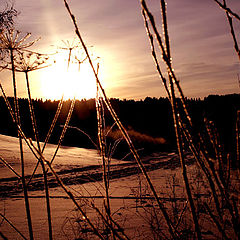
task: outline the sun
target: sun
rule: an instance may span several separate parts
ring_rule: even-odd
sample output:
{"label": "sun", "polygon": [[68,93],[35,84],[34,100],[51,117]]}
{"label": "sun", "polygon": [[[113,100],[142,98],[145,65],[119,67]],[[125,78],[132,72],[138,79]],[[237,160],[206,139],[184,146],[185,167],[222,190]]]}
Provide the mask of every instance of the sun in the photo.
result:
{"label": "sun", "polygon": [[79,65],[80,64],[74,63],[70,63],[68,67],[68,62],[66,56],[58,55],[56,59],[56,63],[52,66],[47,68],[42,72],[41,77],[41,91],[44,99],[57,100],[62,98],[62,95],[65,100],[76,98],[77,99],[84,99],[95,98],[96,94],[96,82],[95,77],[88,61],[85,61]]}

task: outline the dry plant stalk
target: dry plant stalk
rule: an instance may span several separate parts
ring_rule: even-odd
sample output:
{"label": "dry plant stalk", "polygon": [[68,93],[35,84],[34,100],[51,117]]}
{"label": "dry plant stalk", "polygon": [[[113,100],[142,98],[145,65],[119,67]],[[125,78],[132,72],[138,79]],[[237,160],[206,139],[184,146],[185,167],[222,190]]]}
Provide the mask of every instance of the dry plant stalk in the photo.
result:
{"label": "dry plant stalk", "polygon": [[5,215],[4,217],[4,215],[0,213],[0,215],[13,229],[25,240],[27,240],[27,238],[13,225],[12,222],[9,221],[6,217]]}
{"label": "dry plant stalk", "polygon": [[[44,144],[42,148],[42,153],[43,153],[48,142],[52,134],[53,130],[55,126],[60,113],[63,105],[63,95],[60,101],[59,101],[57,109],[53,119],[50,127],[44,142]],[[29,185],[36,172],[39,165],[40,161],[38,161],[28,182],[27,185]]]}
{"label": "dry plant stalk", "polygon": [[[104,116],[104,108],[103,104],[99,95],[100,94],[99,92],[98,83],[96,82],[96,108],[97,113],[98,129],[98,139],[99,143],[100,155],[102,159],[103,173],[103,181],[105,192],[106,209],[107,219],[108,224],[106,225],[110,224],[112,227],[111,221],[110,221],[108,216],[111,216],[111,212],[109,194],[109,188],[108,169],[108,164],[106,156],[106,141],[104,133],[105,126],[104,121],[105,121]],[[112,234],[115,235],[115,233],[116,232],[112,231]]]}
{"label": "dry plant stalk", "polygon": [[[196,232],[198,239],[202,238],[195,207],[188,179],[183,150],[182,136],[188,141],[190,148],[198,163],[207,177],[211,189],[219,219],[216,218],[210,208],[206,207],[209,215],[225,239],[228,239],[225,231],[222,227],[222,218],[219,201],[225,200],[232,219],[232,224],[236,235],[239,239],[238,220],[239,220],[238,209],[234,200],[230,202],[230,197],[223,180],[220,176],[214,172],[214,168],[210,164],[210,159],[203,145],[203,139],[199,136],[201,148],[197,148],[197,143],[193,141],[193,137],[191,132],[192,124],[186,105],[186,99],[183,94],[180,84],[175,75],[172,64],[170,49],[165,1],[161,0],[163,28],[165,42],[163,42],[154,22],[154,18],[148,9],[144,0],[141,0],[142,10],[146,28],[152,49],[152,55],[159,74],[162,80],[169,99],[171,102],[178,148],[182,169],[182,173],[194,223]],[[53,168],[51,164],[57,153],[66,132],[74,108],[75,98],[71,103],[66,121],[63,128],[56,150],[51,161],[47,161],[43,155],[43,151],[51,135],[62,107],[63,99],[59,102],[58,108],[50,128],[42,149],[40,147],[36,121],[34,111],[28,77],[28,71],[25,70],[30,112],[34,134],[37,142],[37,147],[25,136],[21,128],[15,73],[16,69],[15,62],[14,53],[17,48],[23,49],[32,44],[23,44],[29,36],[28,34],[15,46],[7,46],[10,53],[10,61],[13,79],[15,112],[13,111],[1,85],[1,90],[13,121],[16,125],[18,132],[21,156],[23,188],[25,186],[24,192],[30,239],[33,239],[33,234],[30,211],[25,180],[23,151],[22,144],[22,139],[24,139],[38,161],[43,166],[42,171],[46,174],[43,164],[47,164],[59,184],[78,209],[94,232],[100,239],[105,239],[104,237],[91,221],[76,200],[73,194],[65,186]],[[118,226],[111,216],[109,195],[108,191],[109,185],[109,181],[107,173],[107,162],[105,154],[105,146],[103,106],[102,100],[100,96],[100,91],[108,109],[126,141],[139,167],[144,175],[159,206],[163,214],[169,229],[170,233],[174,239],[178,237],[177,226],[174,226],[157,194],[157,193],[131,140],[126,130],[112,107],[103,87],[98,77],[98,73],[95,69],[87,48],[81,36],[76,22],[75,17],[72,13],[66,0],[64,0],[65,6],[74,24],[76,34],[82,45],[92,69],[96,79],[97,90],[96,105],[98,121],[98,133],[100,149],[103,162],[103,180],[105,188],[106,210],[106,216],[102,215],[98,208],[92,205],[106,225],[110,228],[113,234],[113,238],[125,239],[129,239],[124,233],[122,237],[115,229],[114,226]],[[151,34],[146,15],[147,15],[162,53],[162,56],[167,68],[170,87],[167,86],[167,81],[162,74],[155,50],[153,35]],[[239,50],[232,22],[232,16],[239,20],[237,15],[227,8],[225,0],[222,7],[218,0],[214,0],[226,11],[232,34],[235,45],[235,49],[239,56]],[[237,158],[239,162],[239,129],[237,124],[236,132],[237,134]],[[12,34],[7,40],[18,40],[19,34],[17,31],[16,35]],[[216,154],[220,161],[222,161],[221,151],[216,148]],[[177,100],[175,92],[176,88],[180,95],[181,105]],[[72,49],[69,49],[69,56],[68,65],[70,64]],[[48,189],[46,176],[44,174],[45,188]],[[182,117],[180,113],[180,107],[185,111]],[[217,196],[216,185],[219,189],[221,194]],[[16,172],[8,166],[8,168],[18,176]],[[51,232],[49,228],[49,238],[52,239]],[[5,39],[1,36],[0,40],[4,43]],[[51,215],[48,215],[49,220],[51,226]],[[46,201],[49,197],[46,191]],[[50,214],[50,204],[47,210]],[[1,237],[6,238],[0,231]],[[208,134],[211,140],[212,133]],[[4,163],[4,158],[0,160]]]}
{"label": "dry plant stalk", "polygon": [[51,165],[54,160],[60,147],[64,137],[67,130],[67,127],[71,118],[73,110],[74,110],[74,106],[76,101],[75,97],[71,102],[71,103],[68,113],[63,129],[61,133],[61,135],[58,142],[56,149],[53,155],[52,159],[50,163],[51,163]]}
{"label": "dry plant stalk", "polygon": [[[31,36],[28,34],[21,38],[20,33],[20,32],[9,29],[11,30],[6,30],[1,32],[0,35],[0,48],[5,50],[9,52],[8,53],[10,60],[11,69],[14,94],[14,108],[15,120],[18,125],[21,126],[21,122],[20,117],[18,99],[17,92],[17,88],[15,72],[15,52],[22,50],[30,46],[32,46],[35,41],[27,43],[26,44],[26,40]],[[21,169],[21,177],[24,195],[26,213],[27,217],[29,234],[30,239],[33,239],[33,232],[31,214],[27,188],[25,179],[24,160],[24,152],[22,142],[22,138],[18,130],[19,145],[20,149]]]}
{"label": "dry plant stalk", "polygon": [[114,110],[107,96],[103,87],[102,86],[97,74],[97,72],[94,67],[93,63],[87,48],[81,36],[75,17],[72,13],[70,8],[66,0],[63,0],[66,8],[70,16],[74,26],[76,35],[79,39],[80,43],[81,43],[93,72],[97,83],[102,94],[104,102],[105,102],[108,109],[119,129],[127,143],[139,167],[147,181],[154,196],[163,214],[169,229],[169,231],[173,238],[177,237],[176,236],[176,232],[172,223],[164,207],[162,202],[161,202],[155,189],[149,176],[148,175],[146,170],[133,144],[127,132]]}
{"label": "dry plant stalk", "polygon": [[[197,234],[198,239],[202,239],[195,207],[187,175],[183,151],[183,148],[180,131],[180,125],[177,107],[177,103],[175,94],[174,83],[173,81],[176,79],[173,74],[173,71],[171,61],[170,47],[167,22],[165,1],[161,0],[162,17],[164,37],[165,39],[165,48],[162,40],[160,35],[157,30],[152,14],[149,11],[145,1],[141,0],[142,12],[144,12],[143,16],[145,21],[145,26],[147,20],[145,14],[146,13],[151,20],[151,25],[155,30],[156,37],[158,41],[163,58],[167,65],[170,88],[171,103],[174,122],[176,137],[178,150],[181,164],[182,168],[182,173],[185,185],[185,188],[187,193],[187,197],[189,202],[194,223],[195,227],[195,231]],[[148,37],[150,36],[149,32],[149,28],[147,28]],[[151,38],[149,42],[152,42]]]}
{"label": "dry plant stalk", "polygon": [[165,46],[166,56],[168,59],[169,64],[168,67],[168,73],[170,86],[171,92],[170,90],[171,96],[171,103],[174,121],[175,130],[178,149],[181,165],[182,169],[182,173],[185,185],[185,188],[187,193],[187,197],[190,205],[193,221],[194,221],[195,229],[198,239],[202,238],[197,216],[196,212],[196,208],[193,199],[187,174],[186,166],[183,151],[183,145],[181,137],[180,127],[179,112],[178,114],[177,104],[174,87],[174,81],[172,73],[173,71],[171,61],[170,44],[169,40],[168,29],[166,11],[166,7],[165,0],[161,0],[162,18],[163,25],[163,29],[165,41]]}
{"label": "dry plant stalk", "polygon": [[[231,13],[229,8],[227,8],[226,1],[227,0],[223,0],[223,9],[225,9],[226,13],[226,14],[230,28],[231,34],[233,39],[234,45],[234,47],[240,61],[240,51],[237,40],[233,25],[233,21],[232,16],[236,17],[236,20],[237,18],[240,22],[240,20],[239,16],[236,14],[233,15],[233,14],[232,10]],[[216,0],[214,1],[217,2],[218,4],[220,3]]]}
{"label": "dry plant stalk", "polygon": [[235,18],[240,21],[240,16],[234,12],[229,8],[226,6],[225,1],[223,4],[217,0],[214,0],[217,4],[229,14]]}
{"label": "dry plant stalk", "polygon": [[0,156],[0,161],[12,172],[20,179],[21,179],[21,177],[14,169],[9,163]]}
{"label": "dry plant stalk", "polygon": [[[40,145],[39,137],[34,109],[34,108],[32,100],[29,79],[29,72],[30,72],[41,69],[47,67],[46,62],[48,60],[48,56],[41,54],[29,51],[24,50],[20,50],[18,49],[14,57],[15,67],[14,71],[18,72],[22,72],[25,74],[25,78],[27,87],[28,99],[30,114],[33,131],[35,139],[37,143],[38,150],[42,152]],[[47,174],[45,167],[43,163],[43,162],[38,160],[38,164],[40,161],[42,169],[44,180],[44,186],[46,197],[47,214],[48,218],[49,235],[49,239],[52,239],[52,226],[51,219],[50,200],[48,187]],[[6,69],[7,68],[8,70],[8,65],[12,63],[7,63]],[[28,185],[29,184],[26,184],[26,189]]]}
{"label": "dry plant stalk", "polygon": [[[17,71],[24,72],[25,74],[26,84],[27,86],[28,98],[30,113],[32,124],[32,126],[36,142],[37,142],[38,152],[42,152],[41,148],[40,143],[37,125],[31,94],[30,86],[29,81],[29,72],[47,67],[47,66],[42,65],[48,60],[48,57],[42,57],[43,55],[36,53],[31,52],[27,52],[27,54],[25,57],[24,52],[18,52],[20,58],[18,63],[16,60],[16,64],[18,64],[18,69],[16,68]],[[47,173],[45,166],[43,162],[44,161],[38,161],[41,165],[43,174],[44,184],[45,196],[47,211],[48,225],[49,235],[49,239],[53,239],[52,226],[51,214],[50,199],[48,186]]]}
{"label": "dry plant stalk", "polygon": [[68,190],[52,166],[50,162],[45,159],[42,152],[41,152],[35,147],[30,139],[27,139],[24,133],[21,128],[21,127],[16,120],[14,116],[14,113],[9,102],[1,85],[0,84],[3,95],[5,101],[10,113],[13,122],[16,126],[21,137],[26,143],[28,147],[31,151],[35,157],[37,159],[38,159],[48,166],[50,170],[59,184],[59,185],[71,200],[83,216],[86,221],[92,229],[94,232],[94,234],[103,240],[105,239],[97,229],[88,217],[87,215],[82,208],[78,203],[72,192]]}
{"label": "dry plant stalk", "polygon": [[236,153],[237,165],[239,173],[239,177],[240,175],[240,156],[239,158],[240,154],[240,110],[238,110],[237,113],[236,128]]}
{"label": "dry plant stalk", "polygon": [[[184,168],[184,160],[182,157],[182,148],[181,139],[179,134],[181,129],[183,132],[186,139],[189,144],[189,146],[199,165],[201,167],[207,178],[214,197],[214,201],[217,209],[218,214],[220,219],[222,219],[222,214],[220,210],[220,201],[224,200],[227,204],[227,208],[231,216],[232,220],[232,224],[236,235],[238,236],[239,232],[237,229],[236,221],[237,217],[233,210],[233,206],[230,202],[229,197],[227,190],[224,186],[224,183],[215,171],[214,166],[211,162],[209,155],[204,145],[204,141],[201,135],[199,133],[197,138],[199,142],[196,142],[193,137],[191,131],[192,127],[193,127],[191,118],[186,107],[186,100],[184,96],[179,82],[176,77],[171,65],[170,47],[168,33],[167,35],[168,26],[167,28],[166,16],[165,1],[161,0],[161,5],[163,21],[163,29],[165,40],[165,46],[157,29],[153,16],[148,9],[144,0],[141,1],[143,11],[142,11],[147,33],[150,43],[152,50],[152,55],[158,72],[162,80],[169,98],[172,104],[173,116],[174,118],[177,141],[179,151],[180,159],[182,163],[183,172],[183,176],[185,180],[185,186],[188,193],[188,197],[191,198],[191,194],[188,190],[187,176]],[[168,70],[169,81],[170,87],[170,95],[169,90],[166,86],[166,80],[161,72],[157,58],[154,46],[153,36],[150,31],[147,20],[146,15],[147,15],[155,36],[157,42],[162,55],[163,62],[165,63]],[[194,203],[190,201],[191,210],[195,224],[195,230],[199,238],[201,238],[201,234],[197,221],[197,217],[195,216]],[[181,106],[176,100],[174,92],[174,83],[180,95],[181,102]],[[215,184],[216,184],[221,193],[219,197],[215,188]],[[181,107],[185,111],[179,112]],[[218,150],[218,155],[222,155],[221,154]],[[185,119],[188,122],[184,123]],[[203,156],[203,160],[201,159]]]}

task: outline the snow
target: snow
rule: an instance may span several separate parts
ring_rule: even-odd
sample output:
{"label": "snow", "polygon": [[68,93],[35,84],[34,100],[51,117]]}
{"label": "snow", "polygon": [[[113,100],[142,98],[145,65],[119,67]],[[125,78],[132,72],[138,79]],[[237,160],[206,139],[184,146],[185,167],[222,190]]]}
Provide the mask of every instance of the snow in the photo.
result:
{"label": "snow", "polygon": [[[81,167],[95,165],[101,165],[101,159],[98,154],[97,150],[72,147],[61,146],[55,159],[52,166],[56,169],[60,169],[76,167],[76,166]],[[21,169],[20,164],[20,151],[18,145],[19,140],[15,137],[0,135],[0,156],[6,161],[19,173]],[[31,151],[28,147],[24,141],[23,143],[24,153],[25,171],[26,175],[31,174],[37,162],[36,158],[34,156]],[[51,160],[57,146],[52,144],[47,144],[43,154],[46,160]],[[0,162],[0,174],[1,178],[6,177],[11,177],[15,175],[10,171],[6,171],[6,168],[3,163]],[[119,163],[122,161],[119,161],[113,158],[112,163]],[[41,172],[40,167],[37,173]],[[40,144],[43,145],[43,143]]]}
{"label": "snow", "polygon": [[[110,168],[111,177],[109,190],[111,210],[114,220],[118,222],[130,239],[154,239],[154,234],[151,225],[157,218],[152,218],[156,212],[162,230],[166,228],[165,221],[154,200],[145,179],[139,170],[135,162],[124,162],[113,159]],[[72,147],[61,147],[53,165],[59,176],[67,187],[74,195],[80,205],[87,215],[98,228],[103,227],[103,222],[91,205],[92,203],[102,211],[104,207],[104,187],[101,179],[102,175],[101,161],[96,150],[92,150]],[[180,165],[176,153],[155,153],[143,160],[146,168],[160,198],[171,216],[175,207],[179,210],[178,214],[185,208],[186,200],[182,181]],[[91,231],[83,217],[76,209],[76,207],[61,188],[55,185],[51,185],[54,181],[54,176],[48,175],[53,231],[54,239],[97,239]],[[5,195],[1,193],[0,213],[4,215],[18,229],[28,238],[28,231],[25,211],[23,194],[18,178],[13,178],[14,174],[10,171],[2,164],[0,164],[0,189],[6,189]],[[29,187],[28,195],[29,193],[34,235],[35,239],[48,239],[48,229],[45,200],[44,196],[42,174],[38,176],[34,177]],[[20,172],[18,139],[12,137],[0,135],[0,156],[4,158],[16,171]],[[196,183],[194,187],[197,192],[203,194],[204,190],[203,185],[205,180],[200,178],[195,179],[198,169],[190,160],[188,170],[190,179]],[[27,176],[31,173],[36,164],[33,154],[27,148],[24,143],[24,154]],[[0,231],[10,239],[22,239],[5,220],[0,223]],[[50,160],[55,150],[56,146],[48,143],[44,155],[48,161]],[[188,226],[192,226],[191,220],[187,216],[184,223]],[[214,226],[209,224],[209,219],[204,218],[204,224],[208,226]]]}

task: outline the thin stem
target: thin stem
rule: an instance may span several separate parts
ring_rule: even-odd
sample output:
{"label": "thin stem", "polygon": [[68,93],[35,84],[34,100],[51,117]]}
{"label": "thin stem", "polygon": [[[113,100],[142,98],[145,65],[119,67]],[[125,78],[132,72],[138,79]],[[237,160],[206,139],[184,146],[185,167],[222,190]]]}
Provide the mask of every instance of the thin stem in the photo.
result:
{"label": "thin stem", "polygon": [[152,51],[151,51],[154,62],[155,62],[156,68],[159,74],[163,84],[168,96],[169,100],[171,99],[171,96],[168,88],[166,79],[163,75],[161,70],[160,65],[158,61],[156,52],[154,44],[153,36],[150,31],[146,16],[145,12],[142,8],[142,13],[144,20],[145,25],[148,37],[149,37],[149,41],[151,46]]}
{"label": "thin stem", "polygon": [[209,215],[210,216],[217,227],[217,228],[222,235],[224,239],[231,239],[229,238],[228,238],[225,232],[225,231],[220,224],[217,219],[214,215],[209,207],[205,202],[204,205]]}
{"label": "thin stem", "polygon": [[20,179],[21,177],[12,167],[10,164],[1,157],[0,156],[0,161],[11,171]]}
{"label": "thin stem", "polygon": [[8,240],[8,239],[0,230],[0,238],[1,236],[3,240]]}
{"label": "thin stem", "polygon": [[53,239],[52,226],[51,209],[50,204],[50,200],[48,184],[47,176],[47,172],[45,168],[44,162],[42,160],[40,161],[43,173],[44,181],[45,196],[47,211],[48,223],[49,239],[51,240]]}
{"label": "thin stem", "polygon": [[[160,48],[162,52],[162,57],[165,62],[167,66],[170,86],[171,102],[173,117],[174,121],[175,131],[179,156],[182,168],[182,173],[184,181],[188,199],[190,206],[193,219],[198,239],[202,239],[196,212],[196,211],[187,175],[184,157],[183,152],[182,141],[180,135],[180,129],[178,116],[177,109],[177,104],[174,87],[174,82],[177,82],[175,75],[172,68],[171,61],[170,46],[168,32],[166,12],[166,8],[165,1],[161,0],[162,17],[165,42],[165,48],[163,42],[159,33],[158,32],[153,16],[148,9],[145,0],[141,0],[142,10],[146,12],[150,20],[152,26],[154,30]],[[186,111],[186,115],[189,116],[187,110]],[[184,100],[185,98],[183,95],[182,97]],[[146,23],[146,16],[145,21]]]}
{"label": "thin stem", "polygon": [[236,154],[237,164],[237,168],[240,176],[240,156],[239,158],[240,154],[240,110],[238,110],[237,113],[236,128]]}
{"label": "thin stem", "polygon": [[[97,84],[96,99],[96,108],[97,112],[98,128],[98,137],[99,143],[100,155],[102,159],[103,173],[103,181],[105,192],[106,207],[107,215],[108,220],[109,220],[108,216],[111,216],[110,202],[109,197],[109,186],[108,182],[107,163],[105,150],[106,146],[106,143],[104,134],[103,113],[104,110],[100,100],[99,97],[98,89],[98,85]],[[110,222],[109,222],[110,224],[112,223]]]}
{"label": "thin stem", "polygon": [[13,225],[4,215],[0,213],[0,216],[14,229],[23,239],[27,240],[27,238]]}
{"label": "thin stem", "polygon": [[172,101],[171,102],[173,115],[174,121],[175,131],[177,143],[178,151],[182,169],[182,174],[185,185],[186,192],[192,215],[195,227],[195,231],[199,240],[202,239],[201,233],[200,229],[196,212],[196,210],[192,195],[188,178],[187,173],[184,156],[183,153],[183,144],[180,136],[180,132],[179,119],[178,119],[176,99],[174,90],[173,83],[171,75],[169,75],[169,78],[171,90],[171,97]]}
{"label": "thin stem", "polygon": [[[98,149],[98,146],[97,145],[93,140],[90,135],[85,132],[79,128],[74,126],[69,126],[68,124],[67,128],[72,129],[74,129],[83,134],[88,138],[96,149]],[[64,125],[60,125],[60,127],[64,127]]]}
{"label": "thin stem", "polygon": [[145,168],[133,144],[126,130],[112,107],[110,102],[106,95],[104,88],[102,86],[92,62],[90,55],[86,46],[82,38],[80,33],[76,22],[75,17],[72,13],[66,0],[63,0],[66,8],[71,18],[75,28],[75,32],[79,39],[85,52],[93,72],[96,80],[101,91],[103,96],[103,98],[109,111],[117,125],[128,145],[139,167],[147,181],[152,192],[163,214],[168,226],[170,233],[175,239],[175,235],[173,230],[174,228],[172,223],[162,203],[161,203],[159,198],[150,178],[147,173]]}
{"label": "thin stem", "polygon": [[91,227],[94,232],[99,238],[103,240],[105,239],[101,234],[95,227],[91,221],[88,217],[86,213],[85,213],[80,205],[79,205],[74,196],[66,187],[53,168],[51,163],[48,161],[47,161],[42,157],[44,161],[48,166],[51,171],[55,177],[55,178],[61,187],[68,196],[72,201],[83,216],[84,218],[88,223]]}
{"label": "thin stem", "polygon": [[189,143],[189,147],[193,155],[196,160],[198,165],[202,170],[206,177],[209,183],[210,189],[211,187],[211,192],[213,196],[215,205],[219,216],[222,222],[222,215],[220,207],[220,205],[216,190],[215,186],[211,173],[210,173],[208,168],[206,167],[204,162],[201,158],[199,151],[196,148],[192,137],[188,130],[184,126],[180,120],[180,126],[187,141]]}
{"label": "thin stem", "polygon": [[129,238],[128,238],[126,234],[125,236],[125,233],[123,238],[113,227],[103,215],[97,207],[92,203],[92,206],[97,212],[101,217],[105,223],[113,232],[118,238],[118,239],[123,240],[127,240],[125,239],[129,240]]}
{"label": "thin stem", "polygon": [[[63,95],[59,103],[58,102],[58,106],[52,122],[46,137],[44,143],[42,150],[42,154],[43,153],[48,142],[50,138],[52,133],[55,126],[60,113],[63,105]],[[32,179],[36,172],[39,165],[39,161],[38,161],[28,182],[27,185],[29,185]]]}
{"label": "thin stem", "polygon": [[240,16],[232,11],[229,7],[228,9],[225,4],[223,4],[217,0],[214,0],[217,4],[229,14],[231,15],[240,21]]}
{"label": "thin stem", "polygon": [[[240,51],[237,40],[234,29],[233,25],[233,21],[231,16],[230,15],[229,11],[226,11],[226,15],[229,23],[230,29],[234,44],[234,47],[240,61]],[[226,0],[223,0],[223,3],[225,4],[223,4],[225,8],[227,8],[226,5]]]}
{"label": "thin stem", "polygon": [[42,151],[43,152],[52,134],[53,130],[55,126],[60,113],[63,105],[63,95],[61,99],[62,100],[60,100],[55,114],[52,122],[46,137],[44,143]]}
{"label": "thin stem", "polygon": [[[30,239],[32,240],[33,238],[32,220],[31,219],[30,206],[29,202],[27,189],[25,179],[24,163],[23,148],[21,135],[20,135],[18,131],[19,144],[20,148],[21,163],[22,177],[22,179],[21,177],[24,195],[26,212],[28,224],[29,234]],[[20,121],[19,107],[18,102],[17,93],[16,80],[15,75],[14,56],[13,50],[11,47],[10,52],[11,61],[12,69],[13,86],[14,90],[14,99],[15,113],[15,117],[16,123],[20,126],[21,126]]]}
{"label": "thin stem", "polygon": [[[44,179],[44,184],[46,205],[47,209],[48,223],[49,235],[49,239],[52,240],[53,238],[52,229],[51,214],[50,201],[48,185],[47,174],[43,161],[40,161],[42,168]],[[28,71],[25,71],[25,75],[27,86],[28,96],[29,106],[32,123],[33,131],[34,131],[35,139],[37,143],[39,153],[41,150],[38,133],[36,120],[34,112],[34,109],[32,101],[30,88],[28,75]]]}
{"label": "thin stem", "polygon": [[71,118],[74,107],[76,101],[75,97],[71,102],[70,108],[68,112],[67,118],[64,125],[61,135],[59,139],[58,144],[53,156],[51,162],[50,161],[51,165],[54,160],[61,145],[63,139],[65,135],[67,128],[68,125]]}
{"label": "thin stem", "polygon": [[27,86],[28,98],[30,114],[31,118],[32,124],[35,140],[37,143],[37,147],[38,145],[39,151],[41,149],[39,141],[39,136],[37,127],[36,118],[35,116],[33,104],[31,94],[29,82],[28,71],[25,71],[25,77]]}
{"label": "thin stem", "polygon": [[18,130],[19,134],[25,141],[27,145],[35,157],[41,161],[42,161],[47,164],[49,168],[53,174],[55,178],[61,187],[72,201],[84,217],[93,230],[96,235],[101,239],[104,240],[104,238],[101,234],[95,227],[86,214],[81,207],[77,202],[75,198],[72,193],[68,190],[53,168],[50,162],[46,160],[42,154],[43,153],[38,151],[38,150],[32,143],[29,139],[27,139],[23,132],[21,128],[16,121],[16,120],[14,117],[12,109],[6,96],[3,90],[1,84],[0,86],[1,88],[3,93],[4,99],[9,110],[13,121],[15,123]]}

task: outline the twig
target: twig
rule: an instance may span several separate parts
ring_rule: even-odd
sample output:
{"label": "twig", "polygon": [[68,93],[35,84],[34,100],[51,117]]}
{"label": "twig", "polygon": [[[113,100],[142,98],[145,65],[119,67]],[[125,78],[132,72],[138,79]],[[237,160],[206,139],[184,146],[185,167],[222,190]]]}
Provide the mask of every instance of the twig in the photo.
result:
{"label": "twig", "polygon": [[240,21],[240,16],[232,11],[231,9],[226,7],[227,6],[223,4],[217,0],[214,0],[217,4],[229,14],[231,15]]}
{"label": "twig", "polygon": [[0,230],[0,236],[1,236],[3,240],[8,240],[8,239]]}
{"label": "twig", "polygon": [[106,95],[104,88],[102,86],[95,69],[87,48],[81,36],[75,17],[72,13],[68,4],[66,0],[63,0],[66,8],[71,18],[75,28],[75,32],[79,39],[88,58],[89,63],[95,76],[96,80],[101,91],[105,102],[113,118],[126,141],[139,167],[147,181],[154,196],[163,214],[168,225],[170,231],[174,238],[175,236],[173,229],[174,228],[172,223],[163,205],[160,201],[159,199],[156,191],[149,176],[148,175],[140,158],[126,130],[112,107],[110,102]]}
{"label": "twig", "polygon": [[[52,227],[51,210],[50,205],[50,201],[48,185],[47,174],[45,166],[43,162],[44,161],[40,161],[42,167],[44,182],[45,196],[47,211],[48,226],[49,234],[49,240],[52,240],[53,238]],[[32,122],[33,131],[35,136],[35,139],[37,143],[39,153],[40,152],[42,152],[39,140],[39,138],[37,126],[36,119],[34,111],[33,103],[32,101],[30,88],[28,75],[28,71],[26,69],[25,73],[26,81],[27,85],[28,97],[30,113],[31,118]],[[38,161],[39,163],[39,160]]]}
{"label": "twig", "polygon": [[[226,15],[228,20],[231,32],[232,38],[233,38],[234,46],[236,52],[239,58],[240,61],[240,51],[237,40],[234,29],[233,24],[232,18],[229,13],[229,11],[226,11]],[[223,0],[224,4],[223,4],[226,9],[226,0]],[[218,2],[217,0],[214,1]]]}
{"label": "twig", "polygon": [[[177,110],[177,103],[176,99],[174,86],[174,82],[177,82],[172,66],[171,61],[170,46],[168,32],[166,12],[166,8],[165,1],[161,0],[162,19],[163,23],[163,28],[165,43],[165,48],[163,42],[159,33],[156,26],[153,15],[150,12],[146,4],[145,0],[141,0],[141,4],[142,8],[147,14],[149,18],[159,44],[160,48],[162,52],[162,57],[166,64],[167,65],[169,81],[170,85],[171,103],[174,122],[176,138],[180,161],[181,162],[183,179],[184,179],[185,187],[187,195],[191,210],[192,216],[194,223],[198,239],[202,239],[200,230],[195,207],[187,175],[184,156],[183,153],[183,148],[182,141],[180,135],[180,131],[179,118]],[[185,99],[183,95],[182,99]],[[187,115],[188,117],[188,113],[186,110]],[[183,108],[186,109],[186,107]],[[184,105],[184,100],[183,103]]]}
{"label": "twig", "polygon": [[0,215],[14,230],[24,239],[27,240],[27,238],[13,225],[1,212]]}
{"label": "twig", "polygon": [[76,101],[75,97],[71,102],[71,103],[68,113],[63,129],[61,135],[59,139],[58,144],[55,151],[51,161],[51,165],[54,160],[56,156],[61,144],[66,132],[68,124],[71,118],[74,107]]}
{"label": "twig", "polygon": [[[88,138],[95,147],[97,150],[98,148],[97,144],[93,141],[89,134],[88,134],[79,128],[77,127],[68,125],[67,128],[72,129],[74,129],[82,133],[86,136],[88,137]],[[63,128],[64,126],[65,125],[61,125],[59,126]]]}
{"label": "twig", "polygon": [[217,219],[213,214],[211,210],[207,204],[208,203],[204,203],[204,205],[206,209],[213,221],[217,227],[219,231],[222,235],[224,238],[225,239],[231,239],[227,237],[225,232],[221,225],[220,224]]}
{"label": "twig", "polygon": [[2,162],[6,167],[10,169],[10,171],[12,171],[20,180],[21,178],[21,176],[14,170],[10,164],[9,165],[7,161],[6,161],[1,157],[0,156],[0,161],[2,161]]}
{"label": "twig", "polygon": [[[24,195],[25,197],[25,204],[27,219],[28,223],[29,235],[31,240],[33,240],[33,234],[32,221],[31,217],[30,206],[28,196],[27,188],[25,180],[25,176],[24,161],[23,151],[22,138],[18,130],[19,145],[20,149],[21,165],[22,177],[21,177]],[[12,72],[12,76],[14,92],[14,98],[15,114],[15,118],[18,125],[21,126],[20,119],[19,107],[18,102],[17,91],[15,74],[14,55],[14,49],[12,48],[10,48],[10,53]],[[25,41],[26,37],[22,40],[22,42]]]}
{"label": "twig", "polygon": [[240,177],[240,110],[237,111],[236,127],[236,152],[237,166],[239,175]]}
{"label": "twig", "polygon": [[[60,101],[59,101],[57,109],[53,119],[50,127],[44,142],[43,148],[42,149],[42,153],[43,153],[48,142],[50,138],[57,121],[58,118],[62,108],[63,102],[63,95]],[[40,162],[38,161],[29,180],[27,184],[27,186],[29,185],[36,172]]]}
{"label": "twig", "polygon": [[109,223],[105,217],[103,215],[99,209],[92,203],[91,206],[92,204],[92,206],[97,212],[101,217],[103,220],[114,233],[120,240],[124,240],[126,239],[130,240],[129,239],[127,236],[127,235],[124,234],[124,237],[120,236],[118,232],[117,233],[116,228],[115,230],[111,224],[109,224]]}

